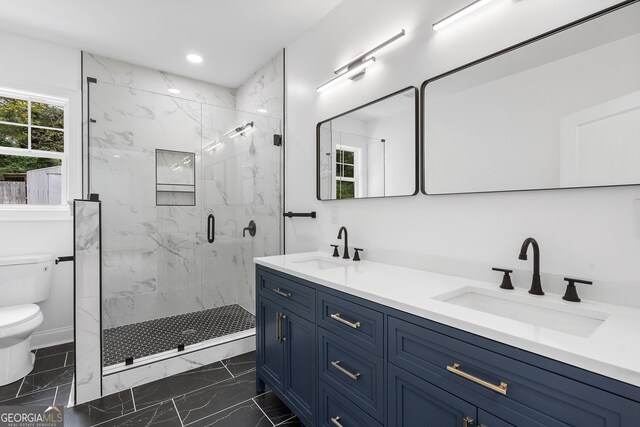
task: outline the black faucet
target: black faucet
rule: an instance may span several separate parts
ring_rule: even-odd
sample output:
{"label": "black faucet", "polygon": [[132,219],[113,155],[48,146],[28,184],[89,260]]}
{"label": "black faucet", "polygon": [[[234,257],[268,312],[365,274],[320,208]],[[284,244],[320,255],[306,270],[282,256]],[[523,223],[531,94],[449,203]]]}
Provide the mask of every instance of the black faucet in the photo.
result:
{"label": "black faucet", "polygon": [[520,253],[518,258],[521,260],[527,260],[527,250],[529,245],[533,245],[534,258],[533,275],[532,284],[529,293],[536,295],[544,295],[542,288],[540,274],[540,255],[539,246],[536,240],[530,237],[525,240],[522,245]]}
{"label": "black faucet", "polygon": [[348,234],[347,230],[345,226],[342,226],[339,231],[337,238],[342,240],[342,235],[344,230],[344,250],[343,257],[341,258],[348,259],[350,258],[348,251]]}

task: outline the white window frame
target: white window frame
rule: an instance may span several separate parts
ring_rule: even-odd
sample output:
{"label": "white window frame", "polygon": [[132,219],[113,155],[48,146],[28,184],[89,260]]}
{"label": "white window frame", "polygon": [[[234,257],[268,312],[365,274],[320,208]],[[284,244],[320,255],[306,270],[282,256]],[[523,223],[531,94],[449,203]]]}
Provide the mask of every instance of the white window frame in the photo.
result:
{"label": "white window frame", "polygon": [[358,147],[350,146],[340,144],[336,146],[336,151],[338,150],[352,152],[354,155],[354,178],[337,176],[336,169],[336,164],[343,164],[337,161],[337,154],[332,166],[333,184],[332,192],[334,193],[334,199],[337,199],[337,192],[336,185],[338,181],[354,182],[354,198],[358,198],[361,197],[362,191],[362,164],[361,160],[362,156],[362,149]]}
{"label": "white window frame", "polygon": [[[22,124],[0,121],[3,124],[40,129],[46,129],[61,130],[31,124],[31,102],[38,102],[61,106],[64,110],[64,153],[30,149],[31,140],[29,136],[29,148],[0,147],[0,155],[9,155],[30,157],[61,159],[61,205],[36,205],[22,204],[18,205],[0,204],[0,220],[37,219],[47,220],[52,219],[70,219],[69,196],[72,192],[70,188],[70,161],[71,157],[70,136],[71,132],[70,119],[72,96],[63,96],[51,95],[16,89],[0,87],[0,96],[29,101],[29,113],[28,124]],[[27,218],[19,214],[29,213]],[[50,92],[60,92],[55,89]]]}

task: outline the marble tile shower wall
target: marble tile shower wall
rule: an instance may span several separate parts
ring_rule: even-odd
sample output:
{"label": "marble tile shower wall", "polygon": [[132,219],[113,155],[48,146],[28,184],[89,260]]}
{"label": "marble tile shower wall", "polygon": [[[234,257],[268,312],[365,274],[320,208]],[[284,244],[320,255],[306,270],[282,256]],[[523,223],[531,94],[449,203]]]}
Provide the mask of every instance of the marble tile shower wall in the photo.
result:
{"label": "marble tile shower wall", "polygon": [[[236,303],[254,312],[252,256],[280,253],[280,149],[271,143],[273,133],[280,133],[280,119],[235,111],[236,95],[233,90],[155,71],[94,55],[84,54],[84,75],[98,78],[98,83],[91,86],[91,116],[97,121],[91,125],[91,191],[99,193],[103,204],[103,327],[107,328],[183,313]],[[196,206],[156,207],[155,180],[155,149],[167,149],[196,153]],[[281,112],[282,89],[279,109],[269,92],[278,84],[272,61],[237,90],[246,108],[262,104],[268,99],[269,107]],[[253,120],[256,124],[253,134],[223,142],[222,134],[241,123]],[[216,242],[209,245],[203,232],[209,212],[216,215]],[[242,230],[252,218],[259,224],[256,238],[242,238]],[[169,87],[180,87],[180,98],[165,95]],[[225,143],[215,149],[205,150],[220,141]]]}

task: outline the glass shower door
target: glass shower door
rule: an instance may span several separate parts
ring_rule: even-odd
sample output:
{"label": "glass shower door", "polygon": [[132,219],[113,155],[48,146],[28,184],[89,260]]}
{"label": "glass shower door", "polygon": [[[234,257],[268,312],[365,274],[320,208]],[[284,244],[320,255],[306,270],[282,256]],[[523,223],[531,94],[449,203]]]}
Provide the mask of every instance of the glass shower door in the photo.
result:
{"label": "glass shower door", "polygon": [[[224,308],[229,327],[228,334],[255,327],[255,273],[253,257],[280,254],[281,244],[281,167],[282,147],[275,145],[273,135],[281,132],[281,119],[203,104],[202,171],[202,195],[204,230],[202,253],[202,301],[206,308]],[[255,224],[254,230],[249,224]]]}

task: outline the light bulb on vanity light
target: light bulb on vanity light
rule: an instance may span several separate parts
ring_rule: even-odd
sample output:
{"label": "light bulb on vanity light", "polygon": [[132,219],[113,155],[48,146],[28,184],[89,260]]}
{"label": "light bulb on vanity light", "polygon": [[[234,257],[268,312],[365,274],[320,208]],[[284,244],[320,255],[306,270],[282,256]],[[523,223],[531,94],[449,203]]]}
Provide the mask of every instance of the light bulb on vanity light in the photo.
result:
{"label": "light bulb on vanity light", "polygon": [[438,22],[434,23],[432,27],[434,31],[438,31],[447,26],[457,21],[463,17],[468,15],[477,10],[491,3],[496,0],[477,0],[448,16]]}

